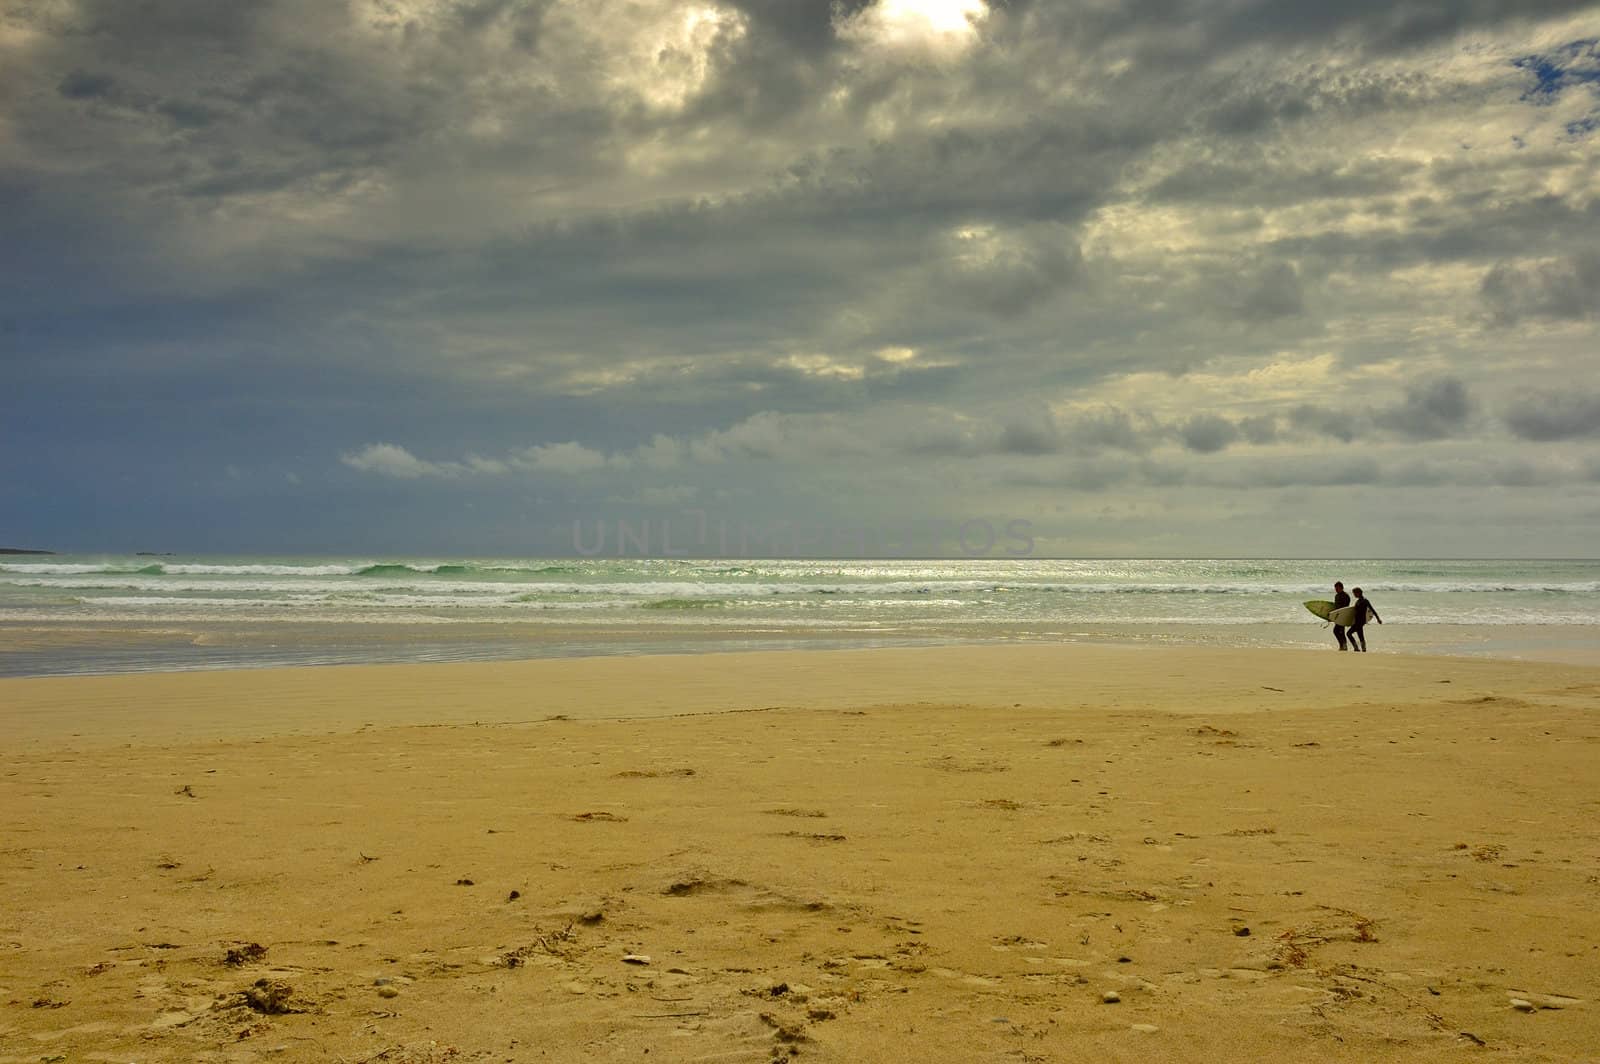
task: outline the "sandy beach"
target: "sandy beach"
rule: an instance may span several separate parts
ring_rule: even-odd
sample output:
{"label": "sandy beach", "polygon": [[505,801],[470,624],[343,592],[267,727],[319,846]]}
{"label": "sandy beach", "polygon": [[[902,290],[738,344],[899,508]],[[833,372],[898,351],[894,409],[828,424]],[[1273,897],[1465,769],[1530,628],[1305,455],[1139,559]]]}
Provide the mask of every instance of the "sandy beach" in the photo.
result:
{"label": "sandy beach", "polygon": [[242,671],[0,680],[0,1061],[684,1061],[1427,1060],[1586,1061],[1600,1039],[1600,668],[1423,656],[1197,648],[991,646]]}

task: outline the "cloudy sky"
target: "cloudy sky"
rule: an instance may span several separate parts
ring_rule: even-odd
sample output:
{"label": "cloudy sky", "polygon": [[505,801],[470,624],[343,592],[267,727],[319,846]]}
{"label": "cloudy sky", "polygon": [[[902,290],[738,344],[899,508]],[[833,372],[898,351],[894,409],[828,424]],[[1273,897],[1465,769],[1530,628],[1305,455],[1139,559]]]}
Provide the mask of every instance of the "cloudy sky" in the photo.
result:
{"label": "cloudy sky", "polygon": [[572,548],[572,522],[717,520],[755,527],[1025,520],[1041,552],[1071,555],[1592,555],[1600,493],[1600,5],[1559,0],[524,0],[0,0],[0,543],[61,549],[545,554]]}

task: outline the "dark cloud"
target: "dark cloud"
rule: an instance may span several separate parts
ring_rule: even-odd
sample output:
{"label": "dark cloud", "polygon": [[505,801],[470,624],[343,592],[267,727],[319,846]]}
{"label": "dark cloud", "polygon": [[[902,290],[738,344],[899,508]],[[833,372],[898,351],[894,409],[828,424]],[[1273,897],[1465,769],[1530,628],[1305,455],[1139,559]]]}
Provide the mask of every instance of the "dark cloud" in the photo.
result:
{"label": "dark cloud", "polygon": [[1363,419],[1344,411],[1335,410],[1317,404],[1308,403],[1296,405],[1290,414],[1287,422],[1294,430],[1332,438],[1347,443],[1355,438]]}
{"label": "dark cloud", "polygon": [[60,81],[57,91],[64,97],[76,100],[110,96],[117,85],[115,79],[107,75],[78,70],[70,73]]}
{"label": "dark cloud", "polygon": [[997,442],[997,451],[1007,454],[1038,455],[1055,453],[1060,450],[1062,443],[1061,436],[1054,419],[1048,410],[1041,405],[1034,407],[1010,412],[1001,425]]}
{"label": "dark cloud", "polygon": [[1506,424],[1516,436],[1529,441],[1549,442],[1600,436],[1600,394],[1577,390],[1526,394],[1506,406],[1501,415]]}
{"label": "dark cloud", "polygon": [[1301,315],[1306,308],[1298,271],[1292,263],[1277,263],[1226,271],[1225,279],[1219,289],[1216,302],[1217,309],[1244,321],[1262,323]]}
{"label": "dark cloud", "polygon": [[1196,453],[1209,454],[1223,450],[1239,438],[1239,430],[1233,421],[1214,414],[1201,414],[1190,418],[1179,427],[1179,436],[1185,448]]}
{"label": "dark cloud", "polygon": [[1213,131],[1224,136],[1233,136],[1254,133],[1274,124],[1303,118],[1313,113],[1306,99],[1263,91],[1235,97],[1224,101],[1207,115],[1207,125]]}
{"label": "dark cloud", "polygon": [[758,36],[773,34],[797,53],[810,57],[838,46],[834,29],[838,21],[852,17],[868,6],[870,0],[731,0],[732,6],[749,16]]}
{"label": "dark cloud", "polygon": [[1408,386],[1404,402],[1376,411],[1372,419],[1376,424],[1404,437],[1421,440],[1442,438],[1456,434],[1464,427],[1474,408],[1474,404],[1463,382],[1453,377],[1442,377]]}
{"label": "dark cloud", "polygon": [[1443,5],[1432,0],[1357,0],[1337,5],[1318,5],[1307,0],[1252,0],[1236,6],[1223,23],[1224,32],[1246,39],[1275,38],[1282,40],[1316,41],[1334,34],[1353,44],[1361,44],[1375,51],[1410,50],[1476,28],[1518,20],[1565,15],[1584,11],[1591,5],[1585,0],[1471,0]]}
{"label": "dark cloud", "polygon": [[75,32],[89,38],[124,44],[133,41],[163,45],[168,55],[175,55],[194,47],[231,53],[247,52],[262,23],[261,18],[270,14],[293,17],[311,14],[313,5],[295,0],[268,5],[209,4],[206,0],[163,0],[159,3],[119,3],[114,0],[83,0],[75,6],[73,17]]}
{"label": "dark cloud", "polygon": [[222,119],[228,114],[226,110],[193,100],[166,100],[157,105],[157,110],[169,118],[180,127],[200,129]]}
{"label": "dark cloud", "polygon": [[1600,252],[1591,251],[1570,257],[1526,265],[1498,262],[1483,276],[1479,293],[1494,320],[1499,325],[1511,325],[1525,318],[1541,318],[1565,320],[1585,320],[1600,314]]}

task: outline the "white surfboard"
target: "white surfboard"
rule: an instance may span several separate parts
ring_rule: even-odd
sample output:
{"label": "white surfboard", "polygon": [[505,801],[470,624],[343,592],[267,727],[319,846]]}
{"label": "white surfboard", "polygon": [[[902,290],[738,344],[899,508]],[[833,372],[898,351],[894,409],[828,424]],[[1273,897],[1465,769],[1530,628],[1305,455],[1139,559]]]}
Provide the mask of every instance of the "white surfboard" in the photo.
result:
{"label": "white surfboard", "polygon": [[1355,625],[1362,612],[1370,608],[1364,601],[1360,603],[1333,610],[1328,616],[1328,620],[1335,624],[1350,627]]}

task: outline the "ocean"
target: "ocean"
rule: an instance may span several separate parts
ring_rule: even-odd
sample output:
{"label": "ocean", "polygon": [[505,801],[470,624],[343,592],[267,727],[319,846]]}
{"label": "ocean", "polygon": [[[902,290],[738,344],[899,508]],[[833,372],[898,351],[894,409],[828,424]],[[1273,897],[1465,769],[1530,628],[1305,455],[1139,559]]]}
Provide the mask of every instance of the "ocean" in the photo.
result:
{"label": "ocean", "polygon": [[1369,626],[1372,649],[1592,661],[1600,638],[1600,561],[1163,559],[750,560],[657,558],[563,559],[376,557],[231,557],[19,555],[0,558],[0,675],[44,675],[359,663],[480,660],[602,654],[908,645],[1000,641],[1094,641],[1333,648],[1332,632],[1300,605],[1305,599],[1330,598],[1333,579],[1364,588],[1387,624]]}

